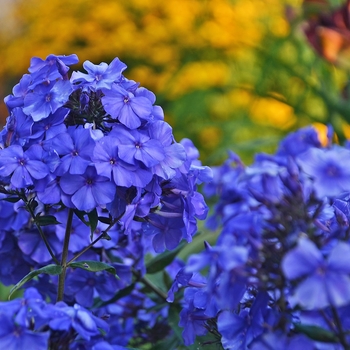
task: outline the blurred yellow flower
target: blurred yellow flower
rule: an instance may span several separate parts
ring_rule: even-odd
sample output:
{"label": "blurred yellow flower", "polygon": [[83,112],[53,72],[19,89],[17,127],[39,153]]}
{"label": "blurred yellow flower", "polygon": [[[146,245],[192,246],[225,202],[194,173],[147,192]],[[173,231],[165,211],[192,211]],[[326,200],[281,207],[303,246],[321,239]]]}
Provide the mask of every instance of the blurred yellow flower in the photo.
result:
{"label": "blurred yellow flower", "polygon": [[257,98],[253,103],[250,111],[252,119],[257,123],[262,124],[267,124],[272,125],[277,128],[284,129],[290,128],[296,121],[296,118],[292,107],[287,105],[287,104],[273,98]]}

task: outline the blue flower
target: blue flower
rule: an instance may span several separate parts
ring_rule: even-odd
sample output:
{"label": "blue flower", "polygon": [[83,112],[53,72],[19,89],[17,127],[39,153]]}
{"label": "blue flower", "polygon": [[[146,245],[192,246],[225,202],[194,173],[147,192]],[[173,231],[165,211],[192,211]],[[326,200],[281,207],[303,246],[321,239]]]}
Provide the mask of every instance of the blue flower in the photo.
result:
{"label": "blue flower", "polygon": [[106,177],[97,175],[95,168],[90,166],[87,169],[85,173],[81,175],[74,175],[66,174],[61,178],[60,185],[63,191],[67,194],[72,196],[71,201],[77,209],[84,211],[90,211],[99,206],[104,207],[113,200],[116,189],[115,185],[109,181]]}
{"label": "blue flower", "polygon": [[34,160],[30,159],[27,154],[30,151],[24,152],[22,147],[18,145],[14,145],[0,151],[0,176],[11,176],[11,184],[16,188],[24,188],[34,184],[34,179],[42,179],[49,174],[49,169],[47,165],[42,162],[38,160]]}
{"label": "blue flower", "polygon": [[133,186],[142,187],[148,184],[151,180],[153,176],[151,172],[141,168],[139,166],[127,163],[118,156],[118,139],[112,136],[106,136],[97,143],[94,149],[92,158],[98,174],[113,179],[114,183],[119,186],[129,187]]}
{"label": "blue flower", "polygon": [[38,85],[34,88],[33,92],[26,94],[24,101],[24,105],[23,112],[31,116],[35,122],[39,121],[48,117],[50,113],[54,113],[67,102],[72,91],[72,87],[69,81],[58,80],[60,81],[50,83],[49,85]]}
{"label": "blue flower", "polygon": [[303,278],[296,286],[293,296],[296,302],[306,309],[321,309],[331,305],[338,307],[346,304],[350,302],[350,245],[344,242],[338,242],[330,252],[327,259],[324,258],[321,252],[313,242],[306,238],[303,238],[298,241],[298,245],[284,256],[282,263],[282,270],[287,279],[292,280]]}
{"label": "blue flower", "polygon": [[121,123],[130,129],[135,129],[140,126],[142,121],[146,121],[150,119],[150,117],[152,110],[152,104],[150,100],[145,97],[141,96],[136,96],[131,92],[124,89],[120,86],[114,84],[111,90],[102,89],[102,91],[105,95],[101,100],[106,112],[110,114],[112,118],[119,120]]}
{"label": "blue flower", "polygon": [[108,331],[108,326],[106,322],[93,315],[90,311],[76,304],[72,307],[68,306],[63,302],[58,302],[52,309],[52,318],[48,325],[55,330],[60,330],[69,331],[72,327],[79,335],[79,336],[86,340],[90,340],[94,336],[101,334],[99,328],[105,331]]}
{"label": "blue flower", "polygon": [[147,167],[151,167],[155,165],[160,163],[164,158],[164,153],[162,144],[156,139],[151,139],[147,132],[143,132],[138,130],[129,130],[124,127],[113,128],[115,129],[110,133],[118,139],[118,154],[121,159],[130,164],[138,164],[139,162],[143,163]]}
{"label": "blue flower", "polygon": [[319,198],[339,196],[343,192],[350,191],[350,150],[336,146],[330,149],[324,149],[312,148],[298,157],[297,162],[301,166],[302,170],[312,178],[314,182],[314,186],[316,193]]}
{"label": "blue flower", "polygon": [[77,87],[89,88],[95,91],[98,89],[110,89],[114,82],[119,82],[122,76],[122,72],[128,67],[116,57],[109,65],[103,62],[98,65],[95,65],[89,61],[85,61],[83,65],[84,69],[89,73],[85,74],[80,72],[73,72],[71,78],[71,83]]}

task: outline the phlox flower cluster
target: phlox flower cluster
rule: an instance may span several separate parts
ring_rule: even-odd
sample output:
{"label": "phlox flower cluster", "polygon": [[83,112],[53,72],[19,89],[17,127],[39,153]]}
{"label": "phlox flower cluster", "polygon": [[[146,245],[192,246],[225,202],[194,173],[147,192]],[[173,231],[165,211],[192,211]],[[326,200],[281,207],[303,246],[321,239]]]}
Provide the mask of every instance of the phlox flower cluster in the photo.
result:
{"label": "phlox flower cluster", "polygon": [[214,181],[204,187],[206,195],[216,199],[214,211],[207,224],[210,229],[221,229],[216,245],[212,246],[206,243],[203,252],[190,256],[185,267],[179,270],[174,283],[168,294],[168,299],[171,303],[184,286],[183,308],[180,315],[180,324],[183,328],[183,337],[186,345],[192,344],[196,337],[211,333],[214,340],[225,349],[349,349],[350,342],[350,148],[332,144],[332,128],[328,133],[328,146],[322,147],[314,128],[306,127],[287,136],[280,144],[275,155],[257,154],[252,166],[245,166],[236,154],[231,153],[224,164],[213,169]]}
{"label": "phlox flower cluster", "polygon": [[[6,285],[15,284],[25,276],[33,276],[33,271],[42,271],[26,281],[24,299],[1,304],[0,317],[7,325],[0,331],[0,348],[15,349],[122,349],[136,334],[139,342],[149,342],[149,330],[153,328],[160,330],[158,335],[152,334],[154,343],[172,331],[166,323],[168,307],[155,308],[157,296],[149,297],[144,291],[143,277],[146,273],[145,258],[176,248],[182,240],[190,242],[197,229],[196,219],[205,219],[208,210],[202,195],[197,192],[197,184],[211,180],[211,169],[200,164],[198,151],[190,140],[175,141],[170,125],[165,122],[162,109],[155,104],[155,94],[122,75],[127,66],[117,58],[109,64],[103,63],[96,65],[88,61],[83,64],[86,73],[74,71],[69,77],[70,66],[78,62],[77,55],[61,56],[51,55],[44,59],[32,58],[29,70],[4,100],[10,114],[0,136],[0,282]],[[54,304],[62,275],[65,282],[61,300]]]}

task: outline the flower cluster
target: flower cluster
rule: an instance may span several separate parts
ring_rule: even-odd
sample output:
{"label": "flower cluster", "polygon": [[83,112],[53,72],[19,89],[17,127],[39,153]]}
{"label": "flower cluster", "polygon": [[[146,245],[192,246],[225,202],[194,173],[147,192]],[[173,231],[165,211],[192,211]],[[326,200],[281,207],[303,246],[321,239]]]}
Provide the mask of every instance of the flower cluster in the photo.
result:
{"label": "flower cluster", "polygon": [[[348,349],[350,345],[350,209],[350,146],[331,145],[332,131],[329,127],[328,146],[322,147],[313,128],[307,127],[289,135],[281,142],[275,155],[258,154],[252,166],[245,166],[236,154],[230,153],[228,160],[221,166],[214,169],[214,181],[205,187],[206,194],[210,197],[218,195],[213,217],[208,220],[208,226],[214,230],[221,224],[222,230],[214,247],[206,243],[204,251],[190,257],[185,268],[180,269],[167,299],[173,301],[180,287],[185,287],[181,322],[185,344],[191,345],[197,337],[212,332],[217,342],[227,349]],[[205,271],[205,276],[199,273]]]}
{"label": "flower cluster", "polygon": [[[155,105],[155,94],[123,76],[126,65],[116,58],[109,64],[103,63],[95,65],[88,61],[83,64],[87,73],[73,72],[69,78],[69,66],[78,63],[77,55],[62,56],[50,55],[44,60],[33,57],[28,71],[5,100],[10,114],[0,136],[0,256],[2,263],[0,270],[0,281],[6,285],[15,284],[15,290],[26,284],[32,288],[22,304],[18,302],[1,306],[0,317],[8,320],[8,329],[3,329],[0,338],[1,348],[20,348],[10,344],[16,334],[17,340],[29,348],[46,349],[49,342],[51,349],[81,348],[98,349],[117,349],[117,345],[126,345],[133,335],[135,327],[146,329],[158,323],[165,324],[167,313],[166,307],[150,313],[156,302],[142,291],[146,269],[144,257],[175,249],[183,239],[190,242],[197,229],[196,219],[205,219],[208,210],[203,198],[196,190],[197,184],[211,180],[211,169],[200,164],[198,151],[188,138],[178,143],[174,139],[170,125],[165,122],[162,108]],[[53,301],[57,298],[58,303],[46,305],[42,299]],[[109,326],[105,325],[106,314],[109,318]],[[25,310],[19,307],[23,304],[28,305]]]}

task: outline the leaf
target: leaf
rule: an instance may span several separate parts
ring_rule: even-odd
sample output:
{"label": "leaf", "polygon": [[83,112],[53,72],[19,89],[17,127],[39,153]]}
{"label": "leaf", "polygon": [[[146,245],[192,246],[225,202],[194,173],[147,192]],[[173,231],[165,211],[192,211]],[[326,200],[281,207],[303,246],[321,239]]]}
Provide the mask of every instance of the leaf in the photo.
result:
{"label": "leaf", "polygon": [[171,251],[166,251],[156,256],[147,263],[146,262],[146,266],[147,274],[153,274],[162,270],[172,262],[176,256],[183,248],[187,243],[188,242],[182,241],[177,248]]}
{"label": "leaf", "polygon": [[321,327],[312,325],[306,325],[298,323],[294,323],[294,326],[295,330],[306,335],[310,338],[317,341],[335,343],[333,342],[338,342],[338,337],[331,331],[325,329]]}
{"label": "leaf", "polygon": [[111,218],[103,217],[104,216],[100,216],[99,215],[98,220],[103,223],[108,225],[111,224]]}
{"label": "leaf", "polygon": [[52,215],[47,215],[43,216],[37,216],[35,217],[35,221],[37,225],[42,226],[54,225],[61,224],[61,223],[57,221],[56,217]]}
{"label": "leaf", "polygon": [[62,274],[62,267],[59,265],[54,264],[50,264],[39,269],[31,271],[31,272],[24,277],[15,285],[13,287],[10,292],[8,299],[10,299],[12,294],[28,281],[41,274],[58,275]]}
{"label": "leaf", "polygon": [[8,197],[0,199],[11,203],[15,203],[19,201],[20,200],[22,199],[19,197]]}
{"label": "leaf", "polygon": [[85,211],[81,211],[76,209],[74,209],[74,212],[77,217],[87,226],[89,226],[89,222],[87,222],[84,216],[86,215],[86,212]]}
{"label": "leaf", "polygon": [[87,214],[89,219],[89,224],[91,235],[90,234],[90,238],[92,241],[93,234],[96,229],[98,222],[98,216],[96,208]]}
{"label": "leaf", "polygon": [[120,290],[116,293],[114,297],[109,300],[100,302],[96,305],[93,305],[97,308],[98,308],[111,304],[120,299],[131,294],[131,293],[135,287],[135,283],[132,283],[132,284]]}
{"label": "leaf", "polygon": [[73,262],[68,265],[69,267],[76,268],[80,268],[91,272],[106,271],[118,277],[116,274],[116,271],[114,267],[110,265],[103,262],[96,261],[90,260],[83,260],[81,261]]}

